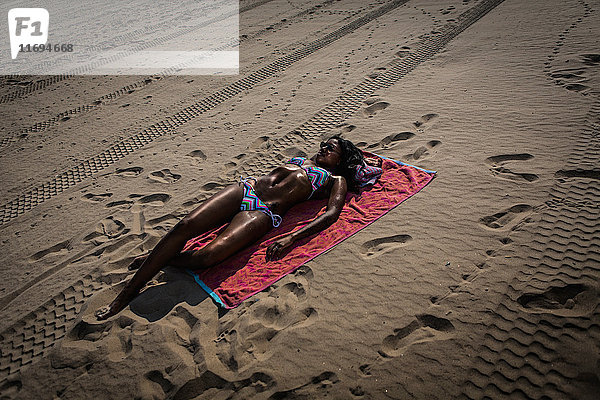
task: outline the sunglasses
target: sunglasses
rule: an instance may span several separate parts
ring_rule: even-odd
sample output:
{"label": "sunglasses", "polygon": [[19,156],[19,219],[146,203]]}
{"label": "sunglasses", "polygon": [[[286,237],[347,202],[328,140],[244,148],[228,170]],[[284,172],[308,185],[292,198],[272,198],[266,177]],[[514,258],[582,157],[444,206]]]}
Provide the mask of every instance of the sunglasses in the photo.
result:
{"label": "sunglasses", "polygon": [[320,148],[325,150],[329,152],[335,152],[335,147],[332,143],[326,142],[321,142],[320,144]]}

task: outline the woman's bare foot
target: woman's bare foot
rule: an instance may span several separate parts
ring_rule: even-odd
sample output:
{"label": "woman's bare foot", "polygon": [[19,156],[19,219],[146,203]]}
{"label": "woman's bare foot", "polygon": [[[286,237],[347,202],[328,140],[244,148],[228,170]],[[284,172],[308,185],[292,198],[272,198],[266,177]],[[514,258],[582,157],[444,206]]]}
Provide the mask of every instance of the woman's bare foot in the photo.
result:
{"label": "woman's bare foot", "polygon": [[110,317],[116,313],[112,311],[110,306],[105,306],[95,312],[95,317],[96,315],[97,320],[104,320]]}
{"label": "woman's bare foot", "polygon": [[129,266],[128,269],[129,271],[139,269],[145,260],[147,259],[148,255],[143,255],[136,257]]}
{"label": "woman's bare foot", "polygon": [[111,304],[100,309],[96,311],[95,315],[98,320],[104,320],[109,318],[123,310],[139,293],[139,291],[134,291],[126,287],[115,299]]}

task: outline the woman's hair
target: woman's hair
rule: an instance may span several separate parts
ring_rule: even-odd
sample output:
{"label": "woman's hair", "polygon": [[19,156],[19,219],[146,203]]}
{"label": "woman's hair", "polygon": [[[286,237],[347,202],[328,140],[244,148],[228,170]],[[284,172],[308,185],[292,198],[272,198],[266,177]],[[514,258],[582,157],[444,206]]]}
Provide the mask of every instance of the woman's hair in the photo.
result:
{"label": "woman's hair", "polygon": [[352,192],[358,190],[358,185],[355,180],[356,166],[362,166],[364,161],[364,157],[360,149],[359,149],[350,141],[342,138],[338,135],[334,135],[327,140],[333,139],[337,140],[342,150],[342,157],[341,162],[336,172],[345,178],[349,188]]}

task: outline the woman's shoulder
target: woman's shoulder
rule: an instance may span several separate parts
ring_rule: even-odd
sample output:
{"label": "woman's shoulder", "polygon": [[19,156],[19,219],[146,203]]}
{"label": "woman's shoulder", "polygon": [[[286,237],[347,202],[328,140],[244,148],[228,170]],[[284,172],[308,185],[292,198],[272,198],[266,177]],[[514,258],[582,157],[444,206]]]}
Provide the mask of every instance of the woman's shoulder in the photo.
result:
{"label": "woman's shoulder", "polygon": [[328,184],[329,188],[333,187],[336,183],[340,186],[347,187],[348,181],[347,183],[347,179],[345,176],[341,175],[333,174],[333,173],[329,175]]}

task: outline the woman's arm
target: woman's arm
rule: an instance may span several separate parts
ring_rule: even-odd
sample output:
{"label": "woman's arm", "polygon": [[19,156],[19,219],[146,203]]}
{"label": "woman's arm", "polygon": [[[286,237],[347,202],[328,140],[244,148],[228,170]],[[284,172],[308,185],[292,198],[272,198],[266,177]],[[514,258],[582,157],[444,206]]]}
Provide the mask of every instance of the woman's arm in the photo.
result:
{"label": "woman's arm", "polygon": [[266,257],[267,261],[273,260],[279,258],[285,250],[291,246],[296,241],[303,238],[322,231],[334,223],[338,218],[344,205],[347,191],[347,184],[345,178],[338,176],[334,176],[332,187],[329,198],[326,211],[309,223],[300,229],[274,242],[267,248]]}

